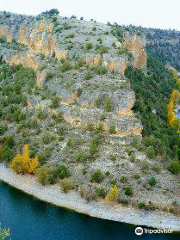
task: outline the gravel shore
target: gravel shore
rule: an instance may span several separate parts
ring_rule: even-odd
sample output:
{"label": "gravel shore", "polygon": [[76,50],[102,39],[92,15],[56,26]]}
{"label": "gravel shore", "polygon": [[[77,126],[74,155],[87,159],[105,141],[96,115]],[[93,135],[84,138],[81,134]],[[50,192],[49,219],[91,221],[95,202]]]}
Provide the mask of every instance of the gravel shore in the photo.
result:
{"label": "gravel shore", "polygon": [[32,176],[25,176],[19,175],[12,171],[11,169],[7,168],[2,164],[0,164],[0,180],[20,190],[41,200],[52,204],[57,206],[62,207],[68,208],[80,213],[86,214],[93,217],[121,222],[137,225],[152,227],[156,228],[169,229],[176,231],[180,231],[180,217],[176,217],[171,214],[155,211],[149,211],[137,210],[132,208],[116,206],[114,207],[105,205],[101,202],[93,202],[87,203],[87,201],[83,199],[75,192],[63,193],[60,189],[58,185],[53,185],[45,187],[38,183],[36,179]]}

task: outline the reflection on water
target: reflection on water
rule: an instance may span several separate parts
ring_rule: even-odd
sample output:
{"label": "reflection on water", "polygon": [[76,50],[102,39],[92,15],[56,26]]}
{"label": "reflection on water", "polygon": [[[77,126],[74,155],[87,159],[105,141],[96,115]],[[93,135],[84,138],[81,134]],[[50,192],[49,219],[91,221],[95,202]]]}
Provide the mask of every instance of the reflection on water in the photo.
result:
{"label": "reflection on water", "polygon": [[31,197],[0,182],[0,222],[2,222],[5,227],[9,227],[11,230],[11,236],[12,240],[124,240],[135,239],[166,240],[176,240],[180,239],[180,234],[153,234],[155,235],[145,234],[141,236],[136,236],[134,232],[135,227],[131,225],[93,218],[67,210],[46,204]]}

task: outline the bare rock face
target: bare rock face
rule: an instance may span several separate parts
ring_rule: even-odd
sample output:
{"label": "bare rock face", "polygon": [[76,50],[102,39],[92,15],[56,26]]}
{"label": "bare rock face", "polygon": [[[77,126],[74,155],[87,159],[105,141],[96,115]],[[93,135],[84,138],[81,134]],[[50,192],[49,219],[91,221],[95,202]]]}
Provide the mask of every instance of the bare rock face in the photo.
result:
{"label": "bare rock face", "polygon": [[146,45],[146,41],[145,36],[132,35],[128,32],[127,31],[124,35],[125,42],[125,46],[127,50],[131,52],[133,54],[134,58],[131,63],[135,68],[145,69],[146,67],[147,62]]}

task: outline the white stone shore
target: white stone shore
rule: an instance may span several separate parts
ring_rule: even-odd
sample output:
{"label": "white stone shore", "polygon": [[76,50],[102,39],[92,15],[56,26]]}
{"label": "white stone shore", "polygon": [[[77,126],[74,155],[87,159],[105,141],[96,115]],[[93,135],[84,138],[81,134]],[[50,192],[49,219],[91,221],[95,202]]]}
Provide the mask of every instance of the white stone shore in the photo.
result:
{"label": "white stone shore", "polygon": [[180,217],[172,216],[174,215],[156,211],[150,211],[138,210],[128,207],[115,206],[115,207],[105,205],[101,202],[90,202],[88,203],[83,199],[75,192],[63,193],[60,189],[58,185],[43,186],[37,182],[34,176],[25,176],[19,175],[12,171],[11,169],[7,168],[2,164],[0,164],[0,180],[20,190],[41,200],[52,204],[60,207],[64,207],[75,211],[81,213],[86,214],[93,217],[127,223],[139,226],[144,226],[156,228],[169,229],[176,231],[180,231]]}

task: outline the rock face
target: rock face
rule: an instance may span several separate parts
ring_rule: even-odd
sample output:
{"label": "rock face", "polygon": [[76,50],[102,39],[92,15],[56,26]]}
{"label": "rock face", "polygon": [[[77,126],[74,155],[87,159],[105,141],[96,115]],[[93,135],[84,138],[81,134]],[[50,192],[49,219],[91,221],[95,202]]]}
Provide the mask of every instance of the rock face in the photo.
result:
{"label": "rock face", "polygon": [[[29,17],[13,14],[7,17],[4,13],[0,13],[0,38],[4,38],[10,43],[15,41],[26,46],[31,51],[30,55],[32,56],[33,52],[55,57],[59,60],[63,58],[68,58],[74,56],[83,57],[85,62],[90,65],[97,65],[101,62],[106,68],[123,74],[129,62],[127,56],[125,55],[118,56],[117,50],[112,47],[113,42],[117,48],[121,48],[122,44],[117,41],[116,38],[109,34],[111,28],[103,24],[96,24],[98,29],[93,30],[93,23],[89,22],[60,18],[54,24],[53,19],[48,19],[42,16],[36,17]],[[146,65],[146,54],[145,50],[146,42],[144,37],[139,37],[136,35],[130,35],[126,33],[124,38],[125,40],[124,47],[133,54],[134,60],[129,63],[138,68],[144,68]],[[101,50],[102,44],[99,40],[99,50],[96,45],[97,50],[93,48],[87,52],[86,49],[87,40],[93,42],[99,39],[103,41],[103,47],[105,51],[102,55]],[[64,36],[71,41],[68,47],[63,39]],[[16,57],[13,55],[12,61],[9,54],[8,60],[14,64]],[[35,60],[30,66],[37,65]],[[105,52],[108,47],[108,53]],[[97,54],[98,50],[101,53]],[[21,58],[19,55],[17,59]],[[19,60],[21,63],[25,62]],[[78,36],[73,36],[78,34]]]}
{"label": "rock face", "polygon": [[[100,66],[110,70],[111,73],[115,72],[120,74],[118,80],[111,75],[106,78],[95,79],[88,85],[82,81],[82,74],[79,79],[71,89],[63,86],[59,91],[55,80],[52,80],[50,85],[61,98],[64,103],[63,112],[64,119],[72,125],[76,127],[85,127],[90,123],[97,127],[99,123],[99,116],[103,113],[103,109],[98,109],[95,105],[95,100],[101,97],[103,94],[109,96],[114,105],[112,113],[107,114],[107,117],[103,124],[103,128],[106,133],[111,125],[115,126],[117,141],[119,137],[126,138],[126,143],[130,141],[130,136],[137,136],[141,137],[142,125],[131,110],[134,105],[135,99],[135,94],[131,89],[123,75],[126,68],[130,64],[137,68],[145,68],[146,65],[145,38],[126,33],[124,36],[124,43],[120,43],[111,33],[111,28],[104,24],[76,20],[58,17],[53,18],[42,16],[34,17],[11,14],[7,17],[4,13],[0,13],[0,39],[4,39],[6,44],[0,46],[1,50],[1,58],[10,64],[15,65],[21,64],[25,67],[29,67],[37,71],[37,86],[45,85],[49,74],[52,75],[54,70],[50,67],[52,59],[68,59],[72,61],[76,58],[82,59],[87,65],[96,67]],[[125,48],[133,54],[133,60],[128,60],[128,55],[124,53],[119,56],[118,49]],[[22,51],[16,49],[19,44],[26,48]],[[83,92],[80,97],[75,91],[80,88]],[[77,103],[79,107],[75,108],[70,105]],[[12,49],[13,43],[16,43],[16,48]],[[40,70],[43,65],[46,65],[45,69]],[[70,72],[66,78],[70,78]],[[97,87],[92,92],[95,85]],[[127,85],[124,89],[123,84]],[[72,80],[74,76],[72,73]]]}
{"label": "rock face", "polygon": [[136,68],[145,69],[146,67],[147,62],[146,45],[146,41],[145,36],[139,36],[134,34],[132,35],[129,33],[127,32],[124,34],[125,44],[126,49],[132,53],[134,57],[134,60],[132,60],[132,65]]}

